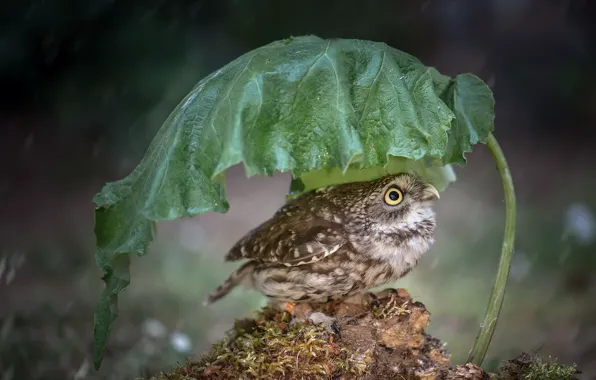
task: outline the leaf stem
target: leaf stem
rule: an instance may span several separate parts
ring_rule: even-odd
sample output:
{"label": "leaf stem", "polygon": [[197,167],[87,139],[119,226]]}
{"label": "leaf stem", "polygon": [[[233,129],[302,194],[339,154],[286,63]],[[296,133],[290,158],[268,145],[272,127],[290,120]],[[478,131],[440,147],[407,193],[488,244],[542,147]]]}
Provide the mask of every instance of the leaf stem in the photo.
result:
{"label": "leaf stem", "polygon": [[503,301],[513,253],[515,235],[516,213],[516,201],[513,183],[510,171],[504,155],[494,135],[490,133],[487,139],[487,146],[495,161],[503,186],[505,202],[505,229],[499,264],[496,279],[486,311],[483,323],[481,325],[480,330],[473,347],[469,355],[468,361],[481,366],[484,359],[495,329]]}

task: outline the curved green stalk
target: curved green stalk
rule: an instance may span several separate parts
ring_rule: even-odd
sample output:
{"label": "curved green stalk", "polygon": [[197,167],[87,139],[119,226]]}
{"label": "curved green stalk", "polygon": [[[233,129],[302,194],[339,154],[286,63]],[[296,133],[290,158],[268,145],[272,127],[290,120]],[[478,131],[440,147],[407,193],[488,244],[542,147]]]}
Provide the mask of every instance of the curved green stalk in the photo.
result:
{"label": "curved green stalk", "polygon": [[474,345],[469,355],[468,361],[481,366],[484,359],[495,329],[503,301],[513,253],[515,234],[516,212],[516,204],[514,188],[510,171],[503,153],[493,134],[490,134],[487,139],[487,146],[493,157],[502,180],[504,193],[506,214],[505,230],[499,265],[495,282],[486,312],[485,317]]}

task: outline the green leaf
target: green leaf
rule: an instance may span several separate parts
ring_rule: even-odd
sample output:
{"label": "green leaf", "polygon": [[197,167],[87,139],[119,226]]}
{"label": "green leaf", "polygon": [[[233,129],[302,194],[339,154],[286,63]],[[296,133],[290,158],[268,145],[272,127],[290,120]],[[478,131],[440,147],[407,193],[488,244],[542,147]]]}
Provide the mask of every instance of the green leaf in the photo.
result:
{"label": "green leaf", "polygon": [[494,100],[492,92],[482,80],[471,74],[461,74],[452,79],[445,88],[445,81],[435,82],[436,89],[441,91],[441,97],[448,106],[454,111],[456,116],[450,129],[447,150],[443,158],[443,163],[456,163],[463,166],[466,162],[465,153],[472,151],[472,147],[479,142],[486,143],[488,136],[494,129]]}
{"label": "green leaf", "polygon": [[[412,56],[381,43],[358,40],[335,39],[325,40],[312,35],[277,41],[247,53],[201,80],[173,111],[157,134],[140,164],[127,178],[106,185],[94,200],[97,205],[96,214],[97,261],[106,284],[95,313],[95,366],[99,367],[117,311],[118,294],[129,284],[129,255],[144,255],[152,239],[155,222],[192,216],[209,211],[225,212],[229,208],[225,195],[225,170],[236,164],[243,162],[247,176],[272,174],[276,171],[291,171],[294,177],[294,190],[302,183],[302,190],[332,179],[344,181],[370,176],[379,176],[387,171],[410,170],[420,172],[442,187],[454,179],[449,163],[458,162],[457,153],[467,151],[475,138],[470,132],[469,122],[486,123],[489,118],[478,114],[486,111],[483,88],[461,76],[454,83]],[[483,132],[492,125],[472,125]],[[481,132],[476,140],[483,141]]]}

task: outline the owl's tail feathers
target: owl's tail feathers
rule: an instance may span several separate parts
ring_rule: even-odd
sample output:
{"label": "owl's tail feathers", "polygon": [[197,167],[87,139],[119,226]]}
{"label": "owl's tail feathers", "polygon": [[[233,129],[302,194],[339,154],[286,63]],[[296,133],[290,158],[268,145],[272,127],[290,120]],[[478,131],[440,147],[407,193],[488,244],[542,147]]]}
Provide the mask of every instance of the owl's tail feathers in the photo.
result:
{"label": "owl's tail feathers", "polygon": [[254,269],[255,262],[247,262],[238,269],[231,274],[221,285],[211,292],[203,302],[203,305],[206,306],[212,304],[225,296],[234,288],[242,282],[246,276],[250,274]]}

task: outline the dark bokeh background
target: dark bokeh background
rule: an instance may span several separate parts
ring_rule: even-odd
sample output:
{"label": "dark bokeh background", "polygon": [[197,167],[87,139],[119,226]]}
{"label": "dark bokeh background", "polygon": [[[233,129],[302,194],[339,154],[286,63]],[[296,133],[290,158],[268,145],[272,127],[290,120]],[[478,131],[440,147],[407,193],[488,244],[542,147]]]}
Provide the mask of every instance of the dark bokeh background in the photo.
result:
{"label": "dark bokeh background", "polygon": [[[230,0],[167,1],[159,0],[20,1],[3,0],[0,7],[0,379],[128,379],[175,365],[220,339],[235,318],[248,315],[262,300],[258,294],[238,291],[209,310],[201,306],[202,299],[235,265],[223,264],[222,255],[245,232],[269,216],[283,203],[289,176],[246,179],[238,167],[228,173],[231,212],[160,224],[149,256],[133,260],[132,284],[121,298],[121,310],[101,372],[91,370],[92,311],[102,285],[94,261],[93,196],[105,182],[123,178],[135,167],[158,128],[178,102],[200,79],[246,51],[278,39],[305,34],[382,41],[414,55],[448,75],[472,71],[492,87],[496,100],[496,134],[509,160],[518,194],[519,212],[516,252],[504,310],[485,364],[490,368],[522,351],[535,351],[579,364],[586,380],[596,378],[596,204],[596,141],[596,3],[585,0],[302,1]],[[502,191],[496,172],[484,147],[478,145],[466,168],[456,168],[459,180],[445,192],[438,207],[440,227],[436,244],[417,270],[399,283],[432,311],[432,333],[447,342],[455,362],[465,360],[479,326],[495,274],[503,223]]]}

